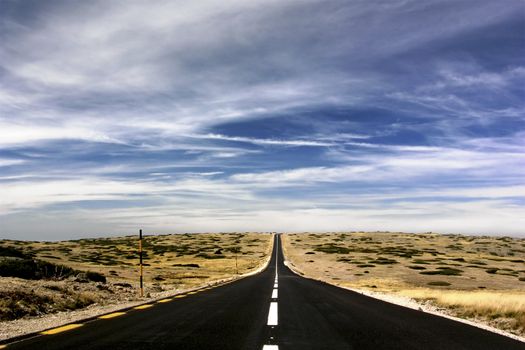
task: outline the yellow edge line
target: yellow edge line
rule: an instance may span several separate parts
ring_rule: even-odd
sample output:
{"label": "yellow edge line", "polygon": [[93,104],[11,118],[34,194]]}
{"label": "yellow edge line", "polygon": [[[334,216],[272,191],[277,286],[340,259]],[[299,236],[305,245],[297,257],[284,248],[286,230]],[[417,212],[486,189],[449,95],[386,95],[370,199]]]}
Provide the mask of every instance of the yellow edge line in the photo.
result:
{"label": "yellow edge line", "polygon": [[178,295],[173,298],[182,298],[186,296],[185,294],[181,294],[183,295]]}
{"label": "yellow edge line", "polygon": [[166,298],[168,299],[163,299],[158,301],[158,303],[164,303],[168,302],[172,300],[172,298]]}
{"label": "yellow edge line", "polygon": [[100,316],[99,319],[108,319],[120,316],[125,314],[125,312],[116,312],[109,314]]}
{"label": "yellow edge line", "polygon": [[134,308],[135,309],[144,309],[149,308],[153,306],[153,304],[144,304],[146,305],[141,305]]}
{"label": "yellow edge line", "polygon": [[55,334],[73,329],[77,328],[82,326],[82,324],[72,324],[68,325],[56,328],[41,332],[41,334],[46,335],[50,335]]}
{"label": "yellow edge line", "polygon": [[190,295],[198,293],[197,291],[195,291],[186,293],[188,295]]}

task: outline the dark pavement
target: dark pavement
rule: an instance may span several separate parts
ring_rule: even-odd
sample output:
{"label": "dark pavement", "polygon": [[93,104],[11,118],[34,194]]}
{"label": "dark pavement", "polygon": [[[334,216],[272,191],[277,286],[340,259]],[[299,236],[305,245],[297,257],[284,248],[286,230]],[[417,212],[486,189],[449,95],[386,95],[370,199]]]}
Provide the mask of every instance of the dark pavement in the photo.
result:
{"label": "dark pavement", "polygon": [[[42,335],[7,345],[7,349],[111,349],[264,349],[394,349],[453,349],[500,350],[525,349],[525,343],[461,323],[380,301],[330,285],[301,277],[293,273],[284,265],[280,243],[276,241],[277,257],[275,250],[268,268],[260,274],[232,283],[163,303],[156,303],[151,307],[139,310],[133,309],[118,317],[90,321],[77,328],[52,335]],[[276,267],[278,271],[278,298],[275,298],[274,286]],[[277,313],[269,312],[271,301]],[[278,323],[273,327],[267,323]]]}

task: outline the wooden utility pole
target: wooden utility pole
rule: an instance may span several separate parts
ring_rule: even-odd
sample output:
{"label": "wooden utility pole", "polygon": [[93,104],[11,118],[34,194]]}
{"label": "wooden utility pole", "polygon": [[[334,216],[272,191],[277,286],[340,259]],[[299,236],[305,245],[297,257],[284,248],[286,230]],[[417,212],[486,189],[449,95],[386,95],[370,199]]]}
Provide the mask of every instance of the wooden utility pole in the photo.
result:
{"label": "wooden utility pole", "polygon": [[237,254],[237,250],[235,253],[235,259],[236,271],[236,275],[240,274],[238,272],[238,267]]}
{"label": "wooden utility pole", "polygon": [[139,232],[139,258],[140,278],[140,297],[143,297],[144,295],[143,282],[143,258],[142,239],[142,229],[140,229]]}
{"label": "wooden utility pole", "polygon": [[235,260],[235,272],[237,276],[239,274],[238,269],[238,253],[240,252],[240,248],[238,247],[233,247],[232,250],[233,251],[235,255],[234,254]]}

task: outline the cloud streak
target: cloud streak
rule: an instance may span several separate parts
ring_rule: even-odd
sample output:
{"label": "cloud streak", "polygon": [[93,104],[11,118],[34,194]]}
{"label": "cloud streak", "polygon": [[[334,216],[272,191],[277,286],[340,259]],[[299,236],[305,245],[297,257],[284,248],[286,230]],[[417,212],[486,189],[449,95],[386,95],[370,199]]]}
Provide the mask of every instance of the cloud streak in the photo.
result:
{"label": "cloud streak", "polygon": [[[0,17],[0,186],[1,236],[42,239],[58,231],[58,238],[107,232],[124,233],[142,223],[162,232],[178,231],[259,229],[284,230],[367,228],[521,234],[524,203],[521,197],[524,176],[525,48],[520,34],[525,21],[522,1],[493,2],[400,0],[387,2],[337,1],[205,1],[191,3],[156,1],[33,2],[6,1]],[[478,226],[467,225],[468,220],[479,222]]]}

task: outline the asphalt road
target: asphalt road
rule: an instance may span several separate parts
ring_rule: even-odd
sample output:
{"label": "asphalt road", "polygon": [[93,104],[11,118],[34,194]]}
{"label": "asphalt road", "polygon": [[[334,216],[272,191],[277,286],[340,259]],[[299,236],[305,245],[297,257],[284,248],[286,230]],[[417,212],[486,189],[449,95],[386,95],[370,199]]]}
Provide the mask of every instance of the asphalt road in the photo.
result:
{"label": "asphalt road", "polygon": [[307,279],[294,274],[284,265],[280,242],[276,242],[272,259],[267,269],[261,273],[226,285],[160,303],[141,309],[133,309],[111,318],[94,320],[72,329],[54,334],[42,335],[7,345],[7,349],[111,349],[255,349],[259,350],[292,349],[451,349],[501,350],[525,349],[524,343],[461,323],[373,299],[323,283]]}

